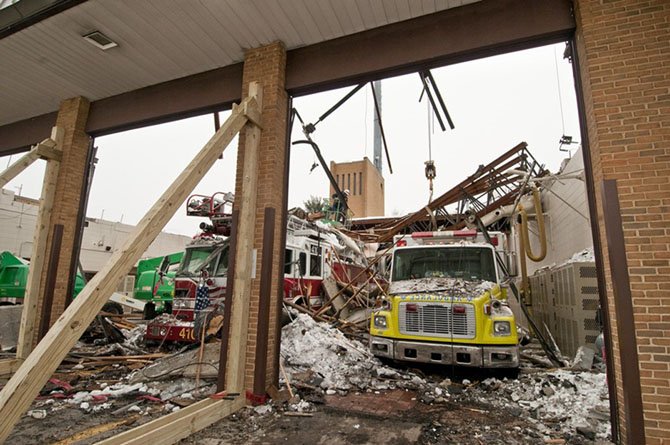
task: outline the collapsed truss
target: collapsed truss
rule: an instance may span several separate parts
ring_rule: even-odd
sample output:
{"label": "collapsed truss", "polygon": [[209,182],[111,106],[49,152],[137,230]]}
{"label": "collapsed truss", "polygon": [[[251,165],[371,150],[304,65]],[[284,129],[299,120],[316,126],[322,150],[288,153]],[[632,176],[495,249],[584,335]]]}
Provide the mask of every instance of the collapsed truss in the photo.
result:
{"label": "collapsed truss", "polygon": [[[352,234],[368,242],[389,242],[396,234],[431,230],[437,227],[441,229],[456,230],[464,227],[466,223],[466,213],[475,214],[480,217],[500,207],[514,203],[520,193],[524,177],[528,174],[532,177],[542,177],[546,172],[537,162],[527,148],[527,143],[522,142],[486,165],[480,165],[476,172],[460,183],[419,210],[403,217],[383,220],[372,226],[365,226],[365,222],[352,225]],[[449,211],[446,207],[455,205],[456,210]]]}

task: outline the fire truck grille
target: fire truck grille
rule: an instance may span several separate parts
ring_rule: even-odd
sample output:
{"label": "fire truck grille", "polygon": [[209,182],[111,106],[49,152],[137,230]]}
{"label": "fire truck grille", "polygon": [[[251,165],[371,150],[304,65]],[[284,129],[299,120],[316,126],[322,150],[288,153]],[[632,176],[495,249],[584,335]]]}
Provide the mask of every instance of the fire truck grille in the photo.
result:
{"label": "fire truck grille", "polygon": [[438,304],[417,302],[419,303],[400,303],[399,312],[399,326],[401,334],[412,335],[470,339],[475,337],[476,331],[476,323],[474,306],[470,304],[464,304],[452,305],[460,308],[464,308],[464,312],[454,312],[451,303]]}

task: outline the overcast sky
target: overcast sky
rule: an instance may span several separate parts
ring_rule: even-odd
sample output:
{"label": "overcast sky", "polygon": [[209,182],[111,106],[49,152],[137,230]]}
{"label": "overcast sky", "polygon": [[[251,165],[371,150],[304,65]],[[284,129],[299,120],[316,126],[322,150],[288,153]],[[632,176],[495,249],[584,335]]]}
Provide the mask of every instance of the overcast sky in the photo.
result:
{"label": "overcast sky", "polygon": [[[428,200],[428,183],[424,175],[424,162],[429,159],[429,141],[437,172],[434,196],[438,196],[473,173],[479,164],[486,164],[519,142],[526,141],[536,159],[554,172],[568,153],[559,151],[559,139],[564,133],[579,141],[579,128],[571,65],[562,58],[564,43],[435,69],[433,73],[456,127],[443,133],[435,122],[435,131],[429,132],[426,99],[418,103],[422,82],[417,74],[385,79],[382,83],[382,114],[393,170],[390,175],[385,158],[383,170],[386,188],[385,207],[387,215],[409,213],[426,205]],[[98,160],[87,213],[90,217],[135,224],[214,133],[212,114],[180,121],[96,138]],[[359,92],[318,126],[313,136],[327,161],[346,162],[373,157],[373,102],[369,86]],[[299,206],[312,195],[327,197],[329,193],[327,176],[320,167],[309,171],[316,158],[309,145],[292,146],[290,173],[289,207]],[[237,146],[235,139],[193,193],[210,194],[219,191],[233,191]],[[352,88],[346,88],[294,99],[294,105],[306,122],[313,122]],[[26,196],[39,198],[44,163],[40,161],[5,187]],[[185,216],[183,206],[165,228],[167,232],[195,235],[200,220]],[[297,125],[293,132],[293,140],[304,139]],[[6,168],[9,157],[0,158],[0,168]],[[222,121],[229,115],[221,112]]]}

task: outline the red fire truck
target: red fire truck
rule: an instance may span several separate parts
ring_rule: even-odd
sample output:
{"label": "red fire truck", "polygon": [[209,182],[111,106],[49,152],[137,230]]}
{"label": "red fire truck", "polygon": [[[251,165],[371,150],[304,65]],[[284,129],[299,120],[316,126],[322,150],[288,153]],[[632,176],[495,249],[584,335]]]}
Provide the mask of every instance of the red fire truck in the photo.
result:
{"label": "red fire truck", "polygon": [[[146,341],[158,341],[196,342],[194,326],[197,314],[211,311],[224,304],[230,252],[229,241],[233,196],[229,194],[218,193],[212,196],[193,195],[187,202],[187,214],[191,216],[207,216],[213,224],[200,223],[201,233],[189,244],[174,278],[174,295],[171,313],[164,314],[152,320],[147,327]],[[322,284],[325,277],[332,275],[340,281],[347,282],[364,268],[365,259],[355,243],[336,230],[325,224],[310,222],[289,214],[284,262],[284,298],[291,302],[317,308],[323,304]],[[209,302],[208,307],[200,312],[196,310],[199,292],[202,299],[206,295]]]}

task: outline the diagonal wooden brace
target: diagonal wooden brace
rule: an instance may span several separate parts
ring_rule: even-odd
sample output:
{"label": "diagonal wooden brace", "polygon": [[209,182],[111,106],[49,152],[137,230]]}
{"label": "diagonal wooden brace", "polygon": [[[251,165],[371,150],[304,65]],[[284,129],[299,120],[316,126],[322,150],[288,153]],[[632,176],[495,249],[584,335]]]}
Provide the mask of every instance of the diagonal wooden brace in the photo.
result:
{"label": "diagonal wooden brace", "polygon": [[0,443],[4,443],[22,414],[26,411],[40,390],[114,291],[119,281],[123,278],[144,252],[218,158],[225,148],[249,120],[241,111],[249,100],[248,97],[232,114],[142,219],[127,239],[122,248],[113,254],[108,262],[84,288],[74,301],[54,324],[43,339],[26,359],[0,393]]}

